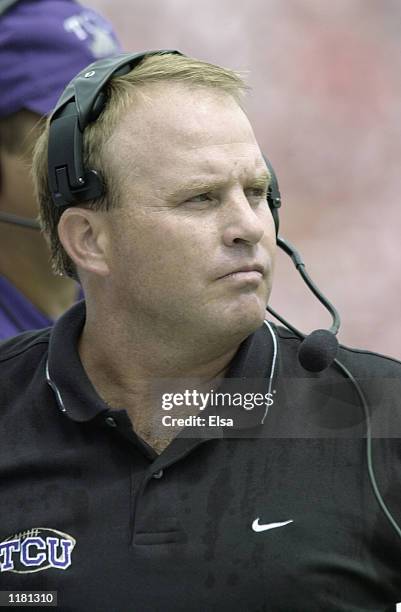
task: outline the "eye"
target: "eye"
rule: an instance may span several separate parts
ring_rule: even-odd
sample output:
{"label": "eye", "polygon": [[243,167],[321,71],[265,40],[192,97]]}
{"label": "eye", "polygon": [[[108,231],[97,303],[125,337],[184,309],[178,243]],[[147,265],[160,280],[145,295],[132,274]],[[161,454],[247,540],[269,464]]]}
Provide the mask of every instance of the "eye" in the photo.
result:
{"label": "eye", "polygon": [[266,203],[267,194],[266,189],[262,188],[254,187],[255,188],[250,188],[246,190],[246,196],[250,205],[253,206],[258,206],[261,204]]}
{"label": "eye", "polygon": [[210,201],[212,201],[215,199],[208,193],[204,193],[192,196],[186,200],[185,199],[185,203],[202,203]]}
{"label": "eye", "polygon": [[251,188],[247,190],[247,195],[254,198],[261,199],[266,199],[267,195],[267,193],[266,189],[262,188]]}

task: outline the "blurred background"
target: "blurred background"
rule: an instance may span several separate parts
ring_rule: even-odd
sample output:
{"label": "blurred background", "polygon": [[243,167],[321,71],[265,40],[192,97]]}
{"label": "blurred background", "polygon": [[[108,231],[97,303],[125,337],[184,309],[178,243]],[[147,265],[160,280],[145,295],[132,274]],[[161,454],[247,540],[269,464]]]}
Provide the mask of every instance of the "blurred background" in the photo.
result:
{"label": "blurred background", "polygon": [[[186,0],[86,0],[86,4],[100,11],[113,22],[126,50],[132,51],[161,48],[175,48],[189,55],[248,73],[248,83],[253,87],[246,106],[262,149],[271,160],[278,175],[283,201],[281,212],[281,235],[296,245],[302,254],[312,278],[343,315],[339,340],[344,344],[377,351],[401,359],[401,174],[400,170],[401,150],[401,2],[394,0],[246,0],[203,0],[197,3]],[[271,306],[304,332],[331,324],[329,317],[303,284],[290,261],[280,253],[271,301]]]}

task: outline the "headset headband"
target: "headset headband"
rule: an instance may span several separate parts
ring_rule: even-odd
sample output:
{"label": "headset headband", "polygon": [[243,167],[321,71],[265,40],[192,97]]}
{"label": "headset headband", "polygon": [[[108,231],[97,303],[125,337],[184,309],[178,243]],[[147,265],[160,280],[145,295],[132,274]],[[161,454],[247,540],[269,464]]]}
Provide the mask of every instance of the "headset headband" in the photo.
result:
{"label": "headset headband", "polygon": [[172,53],[181,54],[173,49],[133,54],[121,54],[94,62],[81,71],[68,85],[59,99],[50,119],[48,154],[49,186],[55,206],[64,207],[101,197],[104,192],[104,185],[102,179],[95,170],[85,170],[83,164],[83,133],[88,124],[96,120],[103,109],[107,98],[104,90],[107,84],[112,77],[128,73],[146,57],[150,55]]}
{"label": "headset headband", "polygon": [[[59,99],[50,118],[48,149],[48,164],[49,186],[55,206],[62,208],[99,198],[105,193],[105,186],[98,172],[92,169],[85,169],[83,163],[83,134],[86,126],[98,118],[105,105],[107,98],[105,91],[107,85],[111,78],[126,74],[132,70],[146,57],[157,54],[182,54],[176,50],[158,50],[132,54],[125,53],[94,62],[80,72],[68,85]],[[277,235],[279,227],[278,209],[281,205],[281,201],[277,178],[269,160],[265,158],[271,177],[267,200],[273,216]]]}

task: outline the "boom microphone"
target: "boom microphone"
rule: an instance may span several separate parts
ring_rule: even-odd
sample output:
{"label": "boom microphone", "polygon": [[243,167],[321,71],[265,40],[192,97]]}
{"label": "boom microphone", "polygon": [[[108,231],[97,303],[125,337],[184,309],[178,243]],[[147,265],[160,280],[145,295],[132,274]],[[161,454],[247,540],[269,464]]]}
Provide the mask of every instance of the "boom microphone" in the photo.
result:
{"label": "boom microphone", "polygon": [[318,329],[305,337],[298,350],[298,359],[303,368],[312,372],[319,372],[329,367],[336,357],[338,350],[338,342],[336,336],[328,330],[324,329]]}
{"label": "boom microphone", "polygon": [[337,355],[338,349],[338,342],[336,335],[339,329],[341,323],[339,313],[321,292],[313,282],[305,270],[305,265],[298,251],[289,243],[277,235],[277,244],[286,254],[290,256],[297,270],[301,275],[305,282],[317,298],[330,313],[333,320],[333,324],[329,330],[323,329],[316,330],[307,336],[294,327],[290,324],[270,307],[267,305],[267,310],[285,326],[292,331],[303,340],[298,351],[298,358],[299,362],[304,369],[313,372],[319,372],[324,370],[332,364]]}

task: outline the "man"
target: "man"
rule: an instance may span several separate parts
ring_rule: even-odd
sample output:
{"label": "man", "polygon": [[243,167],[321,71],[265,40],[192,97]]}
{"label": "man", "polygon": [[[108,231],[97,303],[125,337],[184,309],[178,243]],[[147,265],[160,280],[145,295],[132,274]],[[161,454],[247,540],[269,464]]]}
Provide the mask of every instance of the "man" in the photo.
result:
{"label": "man", "polygon": [[[266,199],[271,178],[240,99],[245,85],[234,72],[172,53],[150,55],[126,74],[119,73],[105,91],[106,105],[98,117],[83,128],[85,169],[71,188],[73,168],[53,161],[70,145],[54,143],[52,122],[40,138],[35,152],[34,171],[42,222],[50,241],[55,269],[79,278],[87,300],[72,307],[51,330],[25,334],[3,344],[0,353],[1,399],[3,438],[0,453],[2,516],[0,552],[0,586],[5,591],[56,591],[61,610],[131,611],[248,610],[324,612],[382,610],[400,600],[401,540],[386,519],[371,488],[365,461],[365,417],[354,386],[334,364],[319,375],[304,371],[297,360],[298,337],[264,320],[274,271],[276,227]],[[372,424],[381,440],[373,440],[377,478],[393,515],[400,520],[399,449],[400,416],[396,394],[401,372],[398,361],[341,347],[338,357],[361,383],[372,407]],[[91,180],[102,187],[94,201],[82,196]],[[96,65],[82,72],[79,83],[94,77],[99,69]],[[71,105],[66,115],[51,120],[78,121]],[[81,201],[65,205],[75,188]]]}
{"label": "man", "polygon": [[48,248],[38,230],[37,217],[37,205],[34,199],[32,182],[29,172],[33,147],[37,137],[41,117],[51,110],[64,87],[79,70],[94,60],[117,53],[119,46],[109,23],[93,11],[83,7],[72,0],[20,0],[16,2],[0,2],[0,39],[0,84],[2,93],[0,105],[0,340],[23,331],[48,326],[77,299],[77,285],[73,280],[53,275],[50,267]]}

